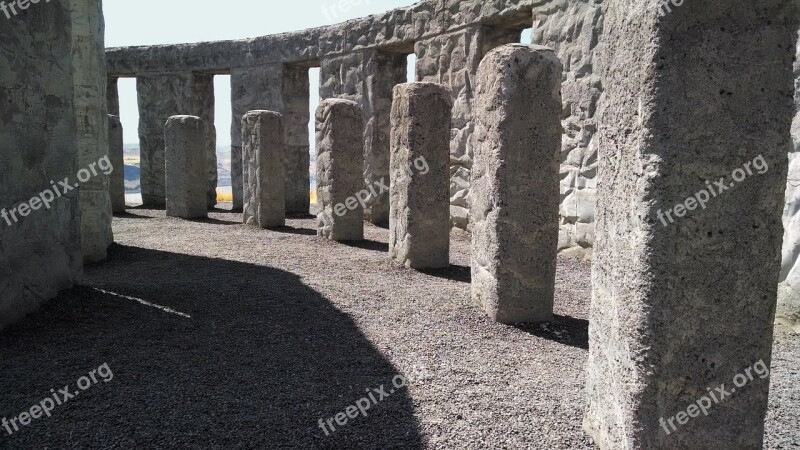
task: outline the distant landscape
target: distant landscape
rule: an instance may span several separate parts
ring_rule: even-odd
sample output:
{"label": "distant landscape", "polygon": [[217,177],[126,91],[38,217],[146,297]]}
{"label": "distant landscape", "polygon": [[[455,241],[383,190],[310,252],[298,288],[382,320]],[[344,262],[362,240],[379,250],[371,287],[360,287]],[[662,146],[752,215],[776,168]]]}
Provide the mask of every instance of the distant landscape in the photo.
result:
{"label": "distant landscape", "polygon": [[[129,143],[123,145],[124,163],[124,172],[126,195],[127,203],[132,205],[141,204],[140,159],[140,152],[138,143]],[[222,146],[217,146],[218,194],[218,200],[222,202],[232,200],[231,179],[231,152],[229,144]],[[311,156],[310,173],[312,195],[312,202],[315,201],[315,189],[316,183],[315,176],[316,166],[315,156],[312,152]]]}

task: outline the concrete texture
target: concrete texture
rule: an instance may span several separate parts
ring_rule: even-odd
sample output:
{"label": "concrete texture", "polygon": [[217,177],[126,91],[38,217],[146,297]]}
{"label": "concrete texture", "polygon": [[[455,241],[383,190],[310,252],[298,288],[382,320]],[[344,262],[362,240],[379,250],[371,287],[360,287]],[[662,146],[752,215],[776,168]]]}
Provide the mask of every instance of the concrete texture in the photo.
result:
{"label": "concrete texture", "polygon": [[126,209],[125,201],[124,168],[123,137],[123,128],[118,116],[112,115],[108,115],[108,124],[109,160],[113,169],[109,176],[109,191],[113,214],[125,213]]}
{"label": "concrete texture", "polygon": [[[326,58],[321,61],[320,77],[320,99],[342,98],[354,101],[362,107],[364,119],[364,185],[368,187],[378,182],[389,178],[390,144],[390,118],[394,85],[407,82],[407,62],[406,55],[402,53],[377,50],[367,50],[332,58]],[[365,204],[365,218],[374,224],[389,225],[389,192],[380,190],[376,193],[370,192]]]}
{"label": "concrete texture", "polygon": [[539,322],[552,320],[558,236],[559,165],[562,131],[560,119],[562,64],[554,52],[546,47],[513,44],[500,47],[487,55],[478,69],[475,114],[475,147],[470,196],[472,233],[472,299],[494,320],[502,323]]}
{"label": "concrete texture", "polygon": [[394,98],[391,116],[391,204],[389,228],[389,254],[394,260],[407,267],[417,269],[443,268],[449,266],[449,239],[450,231],[448,191],[449,155],[449,140],[452,105],[451,92],[444,86],[433,83],[408,83],[397,85],[394,89]]}
{"label": "concrete texture", "polygon": [[137,76],[137,90],[140,119],[139,123],[141,184],[143,205],[157,207],[165,205],[164,172],[164,125],[170,116],[188,114],[200,117],[207,125],[206,135],[204,145],[207,206],[213,206],[216,202],[217,167],[216,162],[216,134],[214,125],[214,103],[213,76],[208,74],[186,73]]}
{"label": "concrete texture", "polygon": [[[78,152],[78,169],[89,169],[100,160],[108,156],[108,129],[106,103],[106,64],[104,50],[104,21],[101,1],[93,0],[71,0],[69,4],[72,17],[73,69],[75,121]],[[81,208],[81,240],[84,263],[93,263],[105,259],[108,246],[114,242],[111,225],[112,213],[108,176],[101,172],[95,170],[87,180],[80,180],[79,197]]]}
{"label": "concrete texture", "polygon": [[[40,202],[32,205],[31,199],[45,190],[53,189],[50,181],[68,179],[74,184],[78,165],[76,121],[85,110],[76,110],[74,103],[84,101],[78,85],[97,74],[87,73],[89,67],[73,53],[73,37],[81,33],[80,29],[73,30],[73,14],[81,13],[88,17],[95,14],[100,2],[80,3],[55,2],[44,7],[32,8],[11,20],[3,18],[0,33],[0,86],[0,188],[0,274],[0,328],[17,321],[82,278],[81,222],[78,191],[73,189],[58,197],[53,191],[49,209]],[[88,27],[89,46],[103,38],[91,34],[96,28]],[[31,205],[35,210],[18,208],[24,204]]]}
{"label": "concrete texture", "polygon": [[169,118],[164,126],[165,134],[166,212],[167,216],[185,219],[207,218],[207,184],[205,159],[206,133],[204,120],[196,116],[179,115]]}
{"label": "concrete texture", "polygon": [[285,146],[284,159],[286,178],[285,192],[287,214],[308,214],[310,201],[310,164],[308,123],[310,119],[309,106],[309,90],[308,67],[281,64],[275,64],[261,67],[235,67],[231,70],[232,104],[233,123],[231,128],[232,148],[232,184],[234,197],[233,208],[240,209],[243,203],[243,189],[241,143],[242,136],[241,129],[243,115],[252,110],[268,110],[280,113],[284,118],[284,138]]}
{"label": "concrete texture", "polygon": [[328,99],[322,101],[316,112],[317,173],[318,235],[334,241],[359,241],[364,239],[364,217],[362,200],[367,197],[362,176],[364,152],[363,135],[363,113],[361,107],[355,102],[342,99]]}
{"label": "concrete texture", "polygon": [[281,227],[285,225],[286,212],[285,195],[285,175],[284,154],[285,150],[283,117],[279,113],[268,111],[251,111],[244,115],[242,122],[244,206],[243,211],[243,223],[266,228]]}
{"label": "concrete texture", "polygon": [[[605,93],[600,109],[600,157],[596,241],[589,329],[590,351],[587,384],[588,408],[586,427],[600,448],[762,448],[770,378],[755,378],[713,407],[708,416],[701,415],[675,430],[659,423],[677,416],[713,388],[724,383],[730,391],[735,377],[760,360],[770,367],[782,236],[781,210],[784,203],[791,122],[794,111],[792,62],[795,54],[799,15],[795,4],[781,0],[764,0],[755,10],[751,1],[689,1],[661,16],[651,1],[607,1],[603,40]],[[707,186],[703,182],[727,177],[761,154],[769,166],[768,174],[751,176],[709,201],[705,209],[685,210],[675,223],[664,225],[658,217]]]}

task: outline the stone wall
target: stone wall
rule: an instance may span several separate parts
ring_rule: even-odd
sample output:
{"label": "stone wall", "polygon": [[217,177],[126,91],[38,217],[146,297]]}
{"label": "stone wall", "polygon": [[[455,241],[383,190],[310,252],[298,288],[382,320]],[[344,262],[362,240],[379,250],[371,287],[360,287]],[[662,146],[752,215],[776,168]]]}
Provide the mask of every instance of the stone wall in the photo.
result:
{"label": "stone wall", "polygon": [[[73,14],[96,15],[100,2],[74,2],[66,1],[35,5],[20,15],[4,21],[0,31],[0,81],[0,204],[6,213],[51,186],[51,180],[74,179],[78,168],[78,154],[74,100],[76,89],[89,74],[73,73]],[[73,190],[54,200],[49,209],[41,208],[22,217],[17,211],[16,218],[0,219],[0,329],[38,308],[40,304],[82,278],[82,263],[79,202],[77,192]],[[92,41],[102,38],[90,33],[85,37]],[[85,71],[85,66],[76,65],[76,69]]]}

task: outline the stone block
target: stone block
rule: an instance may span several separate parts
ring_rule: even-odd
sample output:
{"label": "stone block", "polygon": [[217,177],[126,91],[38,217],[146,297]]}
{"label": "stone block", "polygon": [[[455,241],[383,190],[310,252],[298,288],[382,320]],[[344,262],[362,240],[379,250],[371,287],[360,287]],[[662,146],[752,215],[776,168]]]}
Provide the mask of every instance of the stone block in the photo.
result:
{"label": "stone block", "polygon": [[286,209],[285,199],[284,130],[283,118],[279,113],[268,111],[251,111],[244,115],[242,122],[244,207],[243,208],[243,220],[245,224],[254,225],[264,228],[281,227],[285,225]]}
{"label": "stone block", "polygon": [[184,115],[170,117],[165,124],[165,139],[166,209],[166,216],[187,219],[207,218],[207,185],[205,151],[206,133],[204,121],[196,116],[189,116]]}

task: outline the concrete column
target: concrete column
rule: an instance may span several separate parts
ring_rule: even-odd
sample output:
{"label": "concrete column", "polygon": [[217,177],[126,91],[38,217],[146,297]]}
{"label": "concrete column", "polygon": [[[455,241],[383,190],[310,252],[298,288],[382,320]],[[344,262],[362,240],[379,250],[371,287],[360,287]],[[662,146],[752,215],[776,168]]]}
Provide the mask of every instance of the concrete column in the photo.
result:
{"label": "concrete column", "polygon": [[309,91],[308,68],[282,64],[275,64],[270,66],[235,68],[231,69],[232,105],[233,120],[231,129],[232,145],[232,179],[234,203],[234,209],[241,209],[243,204],[242,149],[242,117],[250,110],[268,110],[280,113],[284,118],[284,137],[285,145],[284,160],[286,176],[286,214],[308,214],[310,205],[310,153],[308,123],[310,119],[309,112]]}
{"label": "concrete column", "polygon": [[213,76],[208,74],[189,74],[167,74],[141,75],[137,77],[137,89],[140,119],[139,121],[141,182],[143,205],[150,207],[160,207],[165,205],[164,176],[164,125],[168,118],[175,115],[190,114],[200,117],[207,125],[203,151],[197,156],[204,160],[207,188],[206,187],[207,206],[215,204],[217,175],[215,134],[214,127],[214,105]]}
{"label": "concrete column", "polygon": [[[390,147],[390,118],[394,85],[407,82],[407,63],[405,54],[375,50],[366,50],[332,58],[326,58],[321,61],[320,77],[320,95],[321,99],[340,98],[354,101],[361,106],[364,116],[364,159],[363,176],[365,186],[371,186],[379,182],[385,182],[389,177]],[[375,224],[388,225],[390,204],[388,191],[379,191],[370,194],[366,201],[365,218]]]}
{"label": "concrete column", "polygon": [[[747,0],[702,0],[658,7],[650,0],[612,0],[605,5],[603,49],[605,95],[600,110],[600,156],[597,221],[597,246],[594,258],[587,393],[589,406],[585,426],[601,448],[762,448],[770,379],[763,370],[770,368],[782,236],[781,212],[784,202],[793,105],[793,61],[800,15],[794,2],[776,1],[760,2],[757,10]],[[710,392],[723,385],[724,393]],[[698,413],[700,402],[708,407]]]}
{"label": "concrete column", "polygon": [[120,113],[119,99],[118,86],[118,78],[114,77],[107,77],[107,87],[106,91],[108,114],[113,115],[119,117]]}
{"label": "concrete column", "polygon": [[392,131],[391,138],[391,202],[389,252],[391,257],[407,267],[417,269],[449,267],[449,248],[450,230],[448,192],[449,146],[452,101],[450,92],[444,86],[432,83],[408,83],[394,87],[394,101],[391,116]]}
{"label": "concrete column", "polygon": [[489,53],[481,64],[477,75],[475,150],[472,178],[471,207],[472,239],[472,298],[492,319],[502,323],[538,322],[552,319],[554,297],[559,221],[559,176],[561,137],[561,82],[562,64],[553,51],[545,47],[513,44],[501,47]]}
{"label": "concrete column", "polygon": [[78,176],[81,211],[81,240],[84,263],[91,263],[106,259],[108,245],[113,244],[113,235],[111,226],[112,210],[107,173],[101,169],[108,160],[107,85],[104,38],[104,23],[101,2],[94,0],[74,0],[69,3],[73,22],[72,35],[74,58],[72,64],[75,74],[74,80],[75,86],[74,105],[76,113],[75,122],[77,137],[79,170],[88,170]]}
{"label": "concrete column", "polygon": [[[0,329],[34,311],[44,302],[82,279],[82,270],[80,207],[77,190],[53,192],[50,181],[68,179],[74,184],[78,166],[75,97],[80,80],[94,75],[85,64],[77,63],[74,68],[72,13],[81,13],[85,18],[95,13],[96,4],[75,4],[73,12],[67,2],[53,2],[32,7],[11,19],[0,17],[0,95],[3,99],[0,105],[0,230]],[[90,28],[87,38],[91,43],[103,37],[95,35],[97,28]]]}
{"label": "concrete column", "polygon": [[317,197],[320,211],[318,215],[318,236],[337,241],[353,241],[364,240],[363,203],[367,196],[364,189],[362,174],[363,158],[363,136],[361,129],[363,122],[363,114],[360,106],[352,101],[340,99],[328,99],[322,101],[316,112],[317,172]]}
{"label": "concrete column", "polygon": [[244,115],[242,122],[244,203],[243,220],[245,224],[254,225],[264,228],[281,227],[285,225],[286,207],[285,202],[284,127],[283,118],[280,114],[269,111],[251,111]]}
{"label": "concrete column", "polygon": [[205,160],[196,156],[204,154],[206,134],[205,125],[200,117],[182,115],[170,117],[167,121],[165,127],[166,216],[186,219],[207,218],[207,192],[206,167]]}
{"label": "concrete column", "polygon": [[782,266],[780,281],[777,313],[779,322],[791,327],[797,332],[800,332],[800,40],[798,40],[797,51],[795,62],[795,99],[796,113],[792,127],[792,132],[794,147],[789,155],[790,164],[786,195],[786,205],[784,211],[784,224],[785,234],[784,238]]}
{"label": "concrete column", "polygon": [[480,62],[489,51],[501,45],[520,42],[521,29],[496,28],[480,25],[471,25],[458,31],[424,40],[417,41],[415,47],[417,81],[439,83],[450,89],[453,101],[452,124],[450,143],[450,213],[453,226],[467,230],[469,215],[469,197],[473,149],[472,136],[475,126],[473,116],[474,99],[476,84],[475,76]]}
{"label": "concrete column", "polygon": [[122,125],[118,116],[108,115],[109,156],[110,164],[112,168],[109,178],[109,189],[113,213],[118,214],[125,213],[126,209],[125,198],[124,173],[123,134],[123,130]]}

